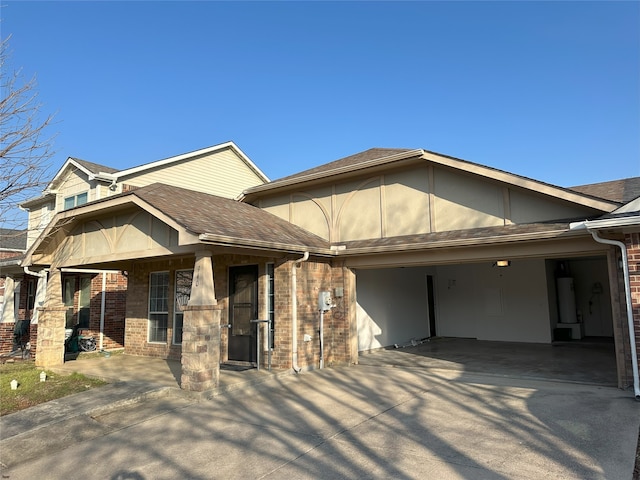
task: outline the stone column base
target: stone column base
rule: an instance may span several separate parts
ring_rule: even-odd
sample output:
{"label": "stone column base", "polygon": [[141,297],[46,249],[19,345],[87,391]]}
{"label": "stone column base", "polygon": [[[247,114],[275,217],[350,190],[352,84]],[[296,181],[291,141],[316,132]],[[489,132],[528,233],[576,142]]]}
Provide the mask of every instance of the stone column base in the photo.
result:
{"label": "stone column base", "polygon": [[217,387],[219,382],[220,360],[220,329],[221,307],[216,305],[185,306],[183,322],[181,388],[188,391],[202,392]]}
{"label": "stone column base", "polygon": [[48,368],[64,364],[65,344],[65,327],[67,306],[57,306],[55,307],[45,307],[39,309],[37,344],[35,363],[39,368]]}

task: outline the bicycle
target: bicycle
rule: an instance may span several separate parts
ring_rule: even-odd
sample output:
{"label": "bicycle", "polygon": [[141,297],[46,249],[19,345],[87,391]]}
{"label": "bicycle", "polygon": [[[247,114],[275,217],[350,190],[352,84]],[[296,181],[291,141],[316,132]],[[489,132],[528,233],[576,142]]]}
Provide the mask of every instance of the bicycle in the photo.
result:
{"label": "bicycle", "polygon": [[96,342],[94,336],[87,336],[80,334],[78,336],[78,348],[82,351],[87,352],[91,352],[96,350]]}

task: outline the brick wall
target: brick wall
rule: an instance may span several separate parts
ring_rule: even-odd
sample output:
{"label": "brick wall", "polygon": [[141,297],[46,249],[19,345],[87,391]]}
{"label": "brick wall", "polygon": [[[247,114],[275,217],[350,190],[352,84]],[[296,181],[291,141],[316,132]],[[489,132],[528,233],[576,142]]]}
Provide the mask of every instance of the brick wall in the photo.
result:
{"label": "brick wall", "polygon": [[[105,290],[105,308],[103,336],[103,350],[124,348],[124,338],[125,315],[127,296],[127,278],[121,272],[106,273]],[[103,274],[99,273],[89,274],[90,278],[89,329],[84,329],[85,333],[94,336],[99,347],[100,326],[102,309],[102,288]],[[78,322],[78,317],[80,294],[79,290],[80,278],[88,275],[79,273],[73,274],[65,273],[62,280],[74,277],[76,288],[73,299],[72,316],[68,322],[71,326]]]}
{"label": "brick wall", "polygon": [[21,257],[25,253],[23,252],[10,251],[4,250],[0,250],[0,260],[6,260],[8,259]]}
{"label": "brick wall", "polygon": [[[637,355],[640,358],[640,233],[630,233],[625,235],[625,241],[627,249],[629,267],[631,294],[631,298],[634,326],[634,331]],[[626,311],[626,308],[622,311]]]}
{"label": "brick wall", "polygon": [[[318,294],[322,291],[329,291],[334,301],[335,307],[324,313],[324,366],[353,363],[350,346],[351,336],[350,322],[355,320],[350,317],[350,305],[355,299],[349,283],[351,272],[340,264],[334,264],[329,260],[301,262],[297,267],[297,289],[296,293],[297,313],[298,366],[302,368],[315,368],[319,366],[320,356]],[[275,283],[276,303],[275,307],[276,331],[272,361],[274,368],[284,369],[292,367],[292,348],[291,275],[292,261],[288,261],[275,266]],[[343,297],[335,297],[335,288],[343,288]],[[311,341],[304,342],[304,334],[311,336]]]}
{"label": "brick wall", "polygon": [[[132,355],[156,357],[179,360],[181,355],[181,345],[172,345],[173,331],[173,293],[176,270],[194,268],[195,257],[147,262],[136,262],[128,272],[128,280],[126,311],[125,338],[125,352]],[[148,343],[148,311],[149,277],[151,272],[160,272],[169,270],[170,309],[169,313],[167,339],[166,343]]]}
{"label": "brick wall", "polygon": [[[352,327],[350,320],[351,303],[355,300],[349,286],[352,273],[341,265],[332,265],[330,260],[301,262],[297,271],[298,334],[298,365],[303,368],[317,367],[319,363],[319,326],[318,293],[323,290],[329,290],[333,297],[336,287],[343,287],[344,296],[335,299],[336,307],[324,314],[324,357],[326,365],[352,363],[350,344]],[[127,296],[125,338],[125,350],[128,354],[166,358],[179,359],[181,354],[181,346],[172,344],[173,293],[176,270],[193,268],[195,259],[191,256],[167,261],[137,262],[128,273],[129,281]],[[220,324],[229,324],[228,277],[229,268],[233,266],[258,265],[259,318],[267,318],[266,294],[267,290],[266,263],[274,263],[275,315],[274,330],[274,348],[272,352],[272,367],[278,369],[292,368],[291,270],[293,259],[273,259],[262,257],[250,257],[238,255],[218,255],[213,257],[214,267],[214,285],[217,302],[221,309]],[[169,315],[169,327],[167,343],[148,343],[148,297],[150,272],[169,271],[170,310]],[[227,361],[228,329],[221,329],[221,361]],[[266,362],[268,351],[261,351],[261,361]],[[304,334],[311,336],[311,341],[304,342]]]}
{"label": "brick wall", "polygon": [[[33,309],[27,311],[27,281],[32,280],[37,283],[37,278],[29,275],[15,277],[16,282],[21,281],[20,293],[18,301],[18,320],[31,319],[33,315]],[[11,352],[13,345],[13,333],[16,322],[5,322],[0,324],[0,353],[5,354]],[[37,324],[30,324],[29,333],[26,339],[30,344],[31,352],[32,356],[35,356],[36,349],[37,329]]]}

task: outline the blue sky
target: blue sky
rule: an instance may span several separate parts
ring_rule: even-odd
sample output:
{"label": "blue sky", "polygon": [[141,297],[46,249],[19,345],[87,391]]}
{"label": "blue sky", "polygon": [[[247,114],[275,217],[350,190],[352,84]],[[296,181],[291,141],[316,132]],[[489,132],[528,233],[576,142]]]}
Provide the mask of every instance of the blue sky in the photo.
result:
{"label": "blue sky", "polygon": [[11,34],[12,63],[28,76],[36,74],[43,113],[56,113],[55,170],[70,156],[122,169],[233,140],[272,180],[373,147],[424,148],[565,187],[640,175],[640,3],[636,2],[21,2],[8,0],[0,7],[2,38]]}

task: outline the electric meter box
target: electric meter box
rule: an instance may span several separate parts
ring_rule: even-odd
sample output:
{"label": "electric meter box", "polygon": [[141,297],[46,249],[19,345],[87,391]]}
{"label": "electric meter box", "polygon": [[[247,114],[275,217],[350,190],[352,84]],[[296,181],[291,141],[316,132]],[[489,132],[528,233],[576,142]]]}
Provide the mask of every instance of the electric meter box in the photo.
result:
{"label": "electric meter box", "polygon": [[321,291],[319,292],[318,303],[318,307],[320,311],[327,311],[331,309],[332,305],[331,295],[329,291]]}

